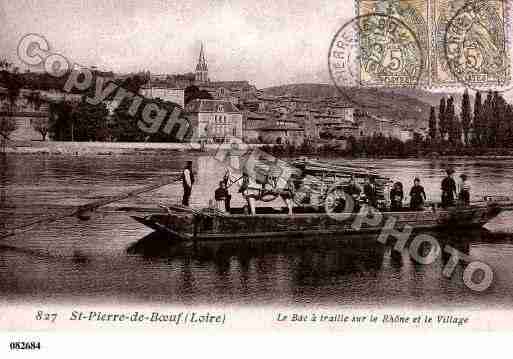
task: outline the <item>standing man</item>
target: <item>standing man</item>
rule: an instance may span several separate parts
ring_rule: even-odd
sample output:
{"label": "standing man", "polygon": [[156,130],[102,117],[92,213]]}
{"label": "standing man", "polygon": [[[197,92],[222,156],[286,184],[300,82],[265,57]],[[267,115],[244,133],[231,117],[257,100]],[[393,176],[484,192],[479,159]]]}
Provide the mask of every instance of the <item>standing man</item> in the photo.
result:
{"label": "standing man", "polygon": [[359,212],[360,208],[360,203],[362,190],[360,186],[356,183],[356,178],[352,175],[349,183],[344,189],[347,194],[353,198],[354,204],[353,212]]}
{"label": "standing man", "polygon": [[214,195],[216,203],[216,208],[221,211],[223,212],[230,213],[230,201],[231,197],[227,190],[227,189],[226,185],[224,181],[220,181],[219,186],[215,191]]}
{"label": "standing man", "polygon": [[468,179],[466,174],[462,174],[460,175],[461,181],[460,186],[459,199],[462,201],[463,205],[468,206],[470,205],[470,191],[471,185],[469,180]]}
{"label": "standing man", "polygon": [[367,201],[367,204],[372,207],[375,208],[377,207],[377,194],[375,182],[373,177],[367,177],[366,176],[363,190]]}
{"label": "standing man", "polygon": [[423,210],[424,206],[424,202],[425,202],[427,198],[426,197],[425,191],[423,187],[420,183],[420,179],[416,177],[414,180],[414,184],[410,191],[410,208],[413,210],[419,210],[417,211]]}
{"label": "standing man", "polygon": [[183,196],[182,205],[185,206],[190,206],[189,202],[192,190],[192,186],[194,183],[194,177],[192,169],[192,161],[187,161],[186,167],[184,169],[182,173]]}
{"label": "standing man", "polygon": [[243,172],[242,184],[239,190],[243,195],[246,201],[248,206],[249,214],[254,216],[256,213],[256,200],[261,197],[261,189],[255,180],[251,177],[245,172]]}
{"label": "standing man", "polygon": [[441,184],[442,196],[441,195],[442,201],[442,208],[446,208],[450,206],[454,206],[455,202],[456,194],[456,184],[453,178],[454,170],[450,168],[446,170],[447,176],[443,179]]}

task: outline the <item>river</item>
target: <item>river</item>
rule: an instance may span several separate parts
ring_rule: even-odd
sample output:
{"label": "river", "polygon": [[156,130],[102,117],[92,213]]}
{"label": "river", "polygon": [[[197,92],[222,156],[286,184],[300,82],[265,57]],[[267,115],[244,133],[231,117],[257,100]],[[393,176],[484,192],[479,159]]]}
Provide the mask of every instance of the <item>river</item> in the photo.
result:
{"label": "river", "polygon": [[[432,233],[442,244],[446,243],[490,265],[494,271],[493,285],[483,293],[474,292],[466,287],[461,279],[464,267],[458,266],[450,279],[441,273],[447,259],[442,257],[431,265],[419,265],[405,253],[398,253],[368,236],[357,238],[313,238],[300,241],[287,240],[262,244],[248,243],[241,245],[230,243],[194,248],[183,248],[170,245],[130,218],[134,208],[155,207],[158,202],[179,202],[181,194],[181,185],[175,184],[101,208],[87,222],[73,217],[37,226],[22,234],[0,240],[0,299],[5,302],[130,304],[135,303],[243,305],[396,306],[420,307],[511,308],[513,291],[513,238],[509,236],[493,236],[481,231]],[[0,233],[51,214],[63,214],[75,206],[148,185],[166,176],[172,176],[182,168],[187,155],[179,152],[166,155],[142,151],[134,154],[81,156],[32,154],[10,154],[0,160]],[[360,159],[351,162],[373,166],[382,174],[403,182],[407,192],[415,176],[420,177],[430,200],[439,200],[439,186],[445,165],[452,164],[457,174],[465,172],[472,182],[472,199],[492,194],[513,196],[513,159],[391,160]],[[211,188],[219,179],[219,166],[203,157],[193,156],[200,175],[192,197],[195,204],[206,204]]]}

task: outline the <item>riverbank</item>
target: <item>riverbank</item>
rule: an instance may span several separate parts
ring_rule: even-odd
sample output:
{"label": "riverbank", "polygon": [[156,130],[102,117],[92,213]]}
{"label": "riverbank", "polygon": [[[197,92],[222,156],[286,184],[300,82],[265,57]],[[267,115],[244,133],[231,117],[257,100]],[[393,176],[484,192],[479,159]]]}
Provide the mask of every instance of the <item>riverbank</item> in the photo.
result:
{"label": "riverbank", "polygon": [[[76,155],[74,156],[89,155],[129,155],[139,153],[151,153],[155,154],[162,153],[164,154],[172,152],[202,152],[201,146],[196,143],[175,143],[131,142],[74,142],[68,141],[64,142],[54,141],[27,141],[23,142],[11,142],[6,149],[6,153],[28,154]],[[204,146],[204,151],[208,152],[220,149],[229,149],[231,145],[227,144],[208,144]]]}
{"label": "riverbank", "polygon": [[[192,154],[212,153],[221,149],[229,150],[233,146],[229,144],[206,144],[203,149],[198,143],[167,143],[145,142],[91,142],[51,141],[25,141],[23,142],[10,142],[6,149],[6,153],[21,154],[62,155],[81,156],[87,155],[96,156],[144,154],[156,155],[161,154],[166,155],[171,153]],[[483,149],[470,153],[434,153],[410,155],[387,155],[373,156],[365,154],[355,155],[346,152],[342,153],[334,150],[326,151],[321,147],[311,151],[300,148],[292,150],[286,146],[280,145],[250,144],[252,148],[257,147],[266,152],[280,158],[305,156],[318,157],[326,159],[405,159],[428,159],[432,160],[463,159],[513,159],[513,150],[507,151],[498,151],[494,149]]]}

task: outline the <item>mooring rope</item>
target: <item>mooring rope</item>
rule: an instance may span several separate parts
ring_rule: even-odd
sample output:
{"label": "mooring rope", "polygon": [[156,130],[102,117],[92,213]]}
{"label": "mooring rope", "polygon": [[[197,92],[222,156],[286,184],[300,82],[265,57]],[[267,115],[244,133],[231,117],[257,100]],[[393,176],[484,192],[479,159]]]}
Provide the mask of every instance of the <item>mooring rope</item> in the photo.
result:
{"label": "mooring rope", "polygon": [[162,180],[154,184],[132,191],[113,196],[107,197],[72,209],[71,212],[50,216],[10,229],[7,233],[0,236],[0,240],[2,240],[29,231],[38,225],[45,223],[49,224],[68,217],[78,216],[86,212],[91,211],[107,204],[115,202],[147,192],[154,190],[167,185],[172,184],[181,180],[180,176],[171,179],[167,178]]}

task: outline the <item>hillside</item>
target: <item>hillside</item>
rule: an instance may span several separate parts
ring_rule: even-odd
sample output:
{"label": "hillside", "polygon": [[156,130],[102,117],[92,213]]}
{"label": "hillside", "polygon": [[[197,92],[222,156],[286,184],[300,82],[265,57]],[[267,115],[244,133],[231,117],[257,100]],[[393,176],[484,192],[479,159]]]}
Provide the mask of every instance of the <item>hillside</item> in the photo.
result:
{"label": "hillside", "polygon": [[[356,106],[374,115],[391,119],[398,120],[404,125],[418,128],[427,127],[431,105],[437,105],[442,95],[442,94],[425,91],[418,89],[391,89],[369,88],[345,88],[344,92],[350,95],[352,100],[356,102]],[[342,102],[349,102],[348,98],[340,93],[340,91],[334,86],[326,84],[293,84],[262,89],[265,93],[273,95],[290,95],[314,100],[325,97],[339,97]],[[456,100],[458,103],[460,95],[456,94]]]}

